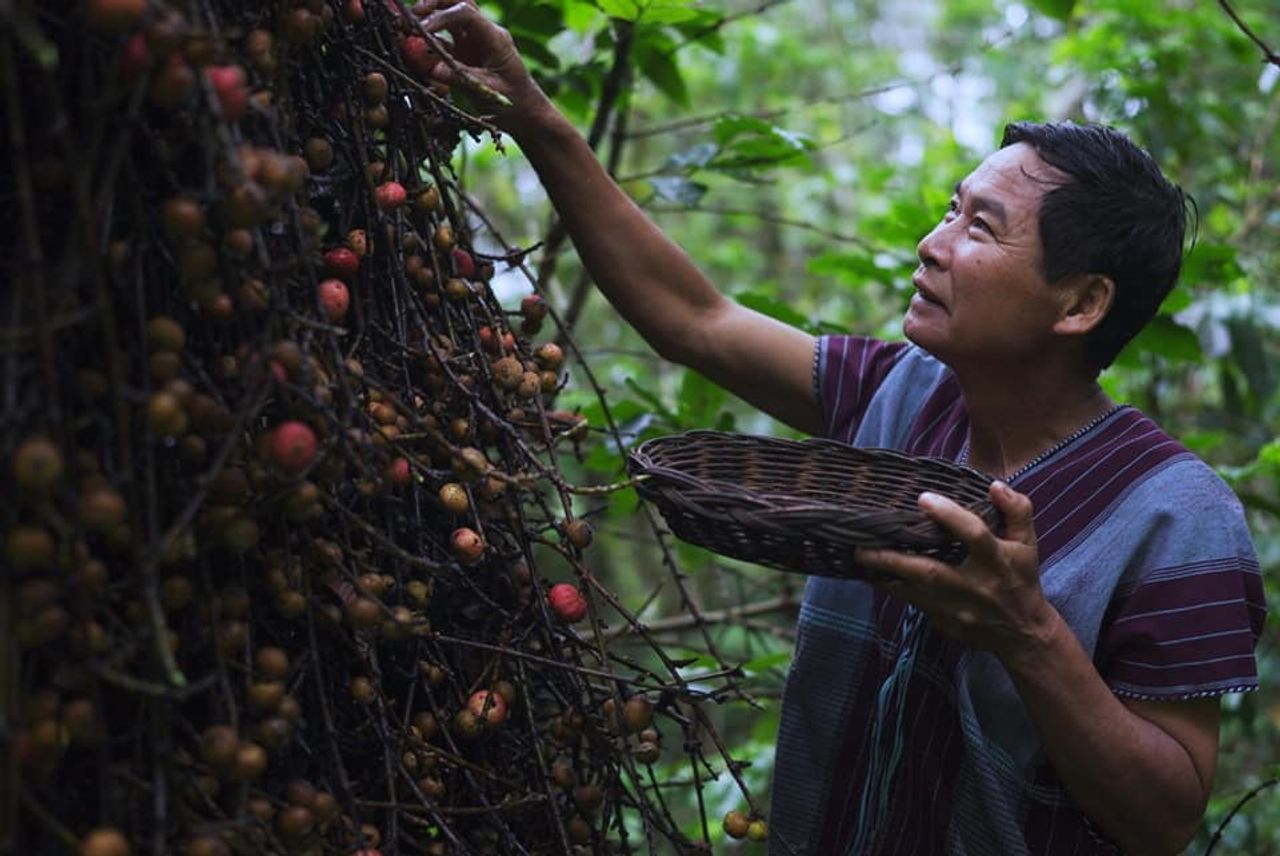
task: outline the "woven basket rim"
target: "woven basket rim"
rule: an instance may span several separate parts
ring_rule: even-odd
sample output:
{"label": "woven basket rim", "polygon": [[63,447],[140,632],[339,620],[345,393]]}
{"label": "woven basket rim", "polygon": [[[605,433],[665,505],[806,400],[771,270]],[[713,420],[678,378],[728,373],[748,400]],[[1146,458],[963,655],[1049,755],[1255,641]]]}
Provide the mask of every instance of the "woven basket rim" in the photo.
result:
{"label": "woven basket rim", "polygon": [[[786,571],[800,570],[792,560],[776,557],[778,541],[820,543],[852,557],[854,547],[871,545],[941,555],[960,549],[958,540],[921,511],[909,498],[918,481],[919,491],[934,490],[998,526],[999,514],[985,493],[991,478],[970,467],[943,458],[908,455],[896,449],[857,447],[825,438],[788,439],[765,435],[696,429],[649,439],[628,454],[627,465],[641,496],[654,503],[682,537],[734,557],[752,559],[751,539],[762,538],[775,544],[759,548],[776,554],[755,561]],[[877,466],[883,466],[885,479],[897,478],[905,481],[887,504],[885,492],[854,491],[840,501],[788,491],[785,479],[779,479],[778,490],[761,491],[760,486],[748,487],[730,477],[695,474],[677,466],[665,466],[662,452],[697,445],[676,463],[698,468],[700,454],[732,460],[734,451],[741,451],[745,466],[757,464],[752,458],[768,460],[770,449],[778,450],[777,464],[786,465],[801,451],[802,467],[830,455],[832,471],[858,471],[874,480]],[[706,527],[752,534],[723,550],[723,537]],[[806,569],[802,572],[850,577],[857,574],[846,567]]]}

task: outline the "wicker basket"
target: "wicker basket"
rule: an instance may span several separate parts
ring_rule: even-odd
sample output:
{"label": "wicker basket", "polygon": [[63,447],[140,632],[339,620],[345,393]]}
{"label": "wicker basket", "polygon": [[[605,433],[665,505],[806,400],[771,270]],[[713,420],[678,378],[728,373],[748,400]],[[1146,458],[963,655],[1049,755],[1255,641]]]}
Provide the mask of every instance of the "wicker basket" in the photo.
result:
{"label": "wicker basket", "polygon": [[629,455],[628,466],[640,495],[656,504],[676,536],[726,556],[754,562],[785,571],[842,578],[869,579],[874,575],[853,563],[855,547],[890,547],[958,563],[966,554],[963,546],[919,511],[916,498],[925,489],[949,497],[998,528],[1001,521],[987,494],[989,479],[976,471],[938,458],[913,458],[891,450],[854,448],[838,442],[816,439],[797,441],[710,431],[694,431],[647,441]]}

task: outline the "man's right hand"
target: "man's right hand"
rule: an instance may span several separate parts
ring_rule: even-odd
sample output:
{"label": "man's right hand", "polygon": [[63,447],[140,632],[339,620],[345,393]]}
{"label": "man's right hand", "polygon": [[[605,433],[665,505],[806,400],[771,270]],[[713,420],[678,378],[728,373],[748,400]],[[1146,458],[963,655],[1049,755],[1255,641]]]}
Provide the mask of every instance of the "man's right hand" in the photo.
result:
{"label": "man's right hand", "polygon": [[[528,71],[508,31],[486,17],[476,6],[473,0],[437,0],[437,8],[424,19],[424,26],[431,33],[446,32],[452,40],[450,53],[455,65],[441,59],[430,72],[436,81],[450,87],[456,86],[467,92],[501,128],[517,136],[521,128],[553,108]],[[504,105],[470,82],[475,81],[508,99],[510,105]]]}
{"label": "man's right hand", "polygon": [[[441,0],[452,4],[433,10],[423,22],[430,32],[447,32],[453,42],[450,54],[457,68],[442,60],[432,72],[437,80],[467,91],[504,131],[511,133],[537,172],[580,256],[603,295],[660,356],[694,369],[745,400],[793,427],[812,433],[822,429],[821,415],[812,385],[814,337],[738,304],[721,295],[686,255],[612,180],[584,139],[543,94],[522,62],[510,33],[486,18],[471,0]],[[510,100],[509,107],[482,92],[484,86]],[[483,85],[468,87],[467,77]]]}

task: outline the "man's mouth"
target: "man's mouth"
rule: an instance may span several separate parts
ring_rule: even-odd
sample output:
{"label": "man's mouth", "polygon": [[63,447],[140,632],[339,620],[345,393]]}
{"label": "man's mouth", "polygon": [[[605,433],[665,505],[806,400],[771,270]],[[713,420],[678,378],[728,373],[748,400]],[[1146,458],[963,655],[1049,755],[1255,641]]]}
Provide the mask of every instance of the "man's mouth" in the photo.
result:
{"label": "man's mouth", "polygon": [[939,298],[923,283],[923,279],[920,273],[916,273],[912,279],[913,284],[918,294],[925,302],[945,308],[945,306]]}

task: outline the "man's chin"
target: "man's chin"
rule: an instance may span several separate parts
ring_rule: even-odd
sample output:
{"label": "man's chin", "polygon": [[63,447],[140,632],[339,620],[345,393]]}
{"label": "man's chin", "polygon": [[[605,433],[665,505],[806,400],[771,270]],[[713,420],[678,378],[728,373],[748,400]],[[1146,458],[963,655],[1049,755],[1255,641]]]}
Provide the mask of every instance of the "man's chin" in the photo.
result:
{"label": "man's chin", "polygon": [[903,335],[910,342],[937,359],[945,363],[947,362],[943,354],[945,349],[937,330],[930,330],[927,325],[915,321],[909,311],[903,322]]}

